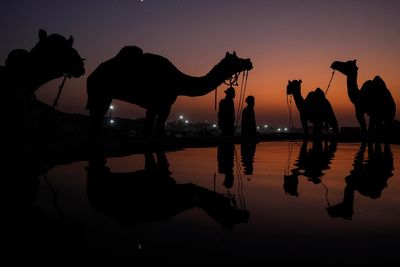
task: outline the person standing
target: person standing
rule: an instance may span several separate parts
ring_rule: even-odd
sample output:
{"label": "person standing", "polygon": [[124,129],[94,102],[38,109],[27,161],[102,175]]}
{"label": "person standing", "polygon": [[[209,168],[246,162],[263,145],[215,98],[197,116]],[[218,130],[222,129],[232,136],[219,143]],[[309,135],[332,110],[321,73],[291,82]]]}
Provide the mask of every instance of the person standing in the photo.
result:
{"label": "person standing", "polygon": [[235,127],[235,114],[234,103],[233,99],[235,98],[235,91],[233,87],[232,86],[230,87],[224,91],[226,95],[224,99],[223,99],[219,102],[218,119],[218,125],[221,130],[221,135],[224,136],[232,136],[234,135]]}
{"label": "person standing", "polygon": [[250,95],[246,99],[247,106],[243,109],[242,113],[241,126],[241,135],[244,136],[255,136],[256,134],[257,128],[256,123],[255,114],[254,110],[255,100],[254,96]]}

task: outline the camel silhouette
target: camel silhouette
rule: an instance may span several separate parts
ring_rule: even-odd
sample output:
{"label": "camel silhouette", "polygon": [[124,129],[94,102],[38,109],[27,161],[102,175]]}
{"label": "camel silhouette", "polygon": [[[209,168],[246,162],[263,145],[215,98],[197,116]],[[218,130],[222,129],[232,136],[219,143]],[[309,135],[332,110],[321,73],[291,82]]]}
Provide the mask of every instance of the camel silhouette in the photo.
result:
{"label": "camel silhouette", "polygon": [[313,133],[314,137],[320,137],[322,133],[323,124],[331,127],[334,135],[337,136],[339,132],[338,129],[338,124],[334,112],[330,103],[326,97],[323,91],[319,88],[314,91],[310,92],[304,100],[301,94],[301,86],[302,80],[288,80],[287,91],[286,90],[287,95],[293,95],[297,109],[299,110],[301,123],[305,134],[308,134],[308,122],[313,123]]}
{"label": "camel silhouette", "polygon": [[2,105],[3,114],[8,114],[4,119],[2,124],[9,133],[13,134],[28,131],[34,127],[38,120],[38,102],[36,98],[35,93],[42,85],[54,79],[64,76],[77,78],[85,73],[83,60],[76,50],[72,47],[73,43],[72,36],[68,39],[58,34],[47,35],[46,31],[39,29],[39,42],[29,51],[22,49],[16,49],[11,51],[6,59],[5,66],[0,66],[0,96],[4,99],[8,99]]}
{"label": "camel silhouette", "polygon": [[[391,94],[384,81],[378,75],[372,80],[365,81],[360,90],[358,87],[357,81],[358,71],[356,60],[351,60],[345,62],[335,61],[331,64],[331,68],[340,72],[347,77],[347,90],[350,100],[355,106],[356,117],[360,125],[363,137],[368,138],[375,137],[380,138],[383,134],[383,138],[387,139],[391,128],[393,124],[396,112],[396,104]],[[368,132],[366,125],[365,114],[369,116]]]}
{"label": "camel silhouette", "polygon": [[167,59],[159,55],[145,53],[139,48],[135,46],[126,46],[114,57],[98,66],[89,76],[87,80],[87,89],[88,99],[86,109],[89,109],[90,119],[90,134],[95,135],[100,135],[103,119],[113,98],[137,105],[146,109],[146,120],[143,135],[147,136],[153,133],[162,135],[171,107],[179,95],[194,97],[204,95],[215,89],[233,75],[243,71],[252,69],[251,60],[238,58],[235,53],[229,53],[203,77],[194,77],[183,73],[179,70]]}

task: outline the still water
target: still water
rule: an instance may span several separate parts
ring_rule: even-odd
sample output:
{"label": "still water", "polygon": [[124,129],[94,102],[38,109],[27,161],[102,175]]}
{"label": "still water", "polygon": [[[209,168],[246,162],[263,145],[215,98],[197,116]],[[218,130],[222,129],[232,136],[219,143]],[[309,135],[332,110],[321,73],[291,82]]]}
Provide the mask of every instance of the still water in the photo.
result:
{"label": "still water", "polygon": [[151,264],[220,265],[237,264],[256,265],[302,263],[333,265],[354,263],[359,264],[399,264],[398,252],[400,237],[400,187],[399,172],[400,146],[383,147],[363,146],[358,143],[331,144],[292,142],[263,142],[256,145],[229,145],[207,148],[192,148],[179,151],[152,153],[105,159],[96,155],[88,161],[56,166],[47,171],[47,175],[40,175],[37,190],[32,196],[33,210],[14,225],[2,227],[3,242],[8,248],[4,251],[16,261],[21,260],[51,266],[75,266],[94,263],[133,266]]}

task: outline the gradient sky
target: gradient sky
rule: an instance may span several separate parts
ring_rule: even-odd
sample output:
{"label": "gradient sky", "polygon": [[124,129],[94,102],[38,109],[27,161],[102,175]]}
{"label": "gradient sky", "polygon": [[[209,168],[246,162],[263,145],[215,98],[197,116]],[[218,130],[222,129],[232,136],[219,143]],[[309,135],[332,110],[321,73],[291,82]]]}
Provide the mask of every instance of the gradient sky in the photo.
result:
{"label": "gradient sky", "polygon": [[[16,48],[31,49],[37,41],[39,28],[45,29],[49,34],[58,33],[67,36],[72,35],[75,41],[74,46],[85,59],[86,74],[81,78],[68,80],[59,102],[58,109],[65,112],[87,113],[84,109],[86,98],[86,78],[99,64],[114,56],[124,45],[137,45],[147,52],[159,54],[169,59],[184,73],[195,76],[203,76],[224,57],[226,51],[236,51],[239,57],[251,58],[254,68],[249,74],[247,93],[256,96],[256,117],[259,124],[272,124],[282,126],[289,124],[285,92],[288,79],[302,79],[303,96],[318,87],[325,90],[331,75],[330,64],[335,60],[357,59],[359,70],[359,85],[378,74],[384,79],[400,110],[400,16],[400,0],[343,0],[329,1],[307,0],[145,0],[46,0],[6,0],[0,2],[0,31],[2,38],[0,49],[0,61],[3,66],[9,51]],[[169,120],[175,120],[179,114],[184,114],[190,121],[217,120],[214,108],[214,92],[204,96],[195,98],[179,97],[172,109]],[[341,126],[356,126],[354,108],[347,96],[345,76],[337,72],[334,77],[328,96]],[[122,117],[139,118],[144,116],[144,110],[133,105],[114,101],[116,108],[114,115]],[[38,98],[50,105],[55,98],[60,79],[47,84],[37,91]],[[218,87],[218,99],[222,99],[226,85]],[[300,126],[297,110],[293,107],[295,126]],[[395,116],[399,120],[399,110]]]}

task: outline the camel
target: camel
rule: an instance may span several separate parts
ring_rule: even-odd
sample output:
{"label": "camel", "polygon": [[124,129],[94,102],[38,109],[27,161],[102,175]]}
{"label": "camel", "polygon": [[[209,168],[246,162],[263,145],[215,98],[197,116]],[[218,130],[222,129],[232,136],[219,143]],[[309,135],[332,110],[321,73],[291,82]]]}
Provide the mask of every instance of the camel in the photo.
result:
{"label": "camel", "polygon": [[8,114],[3,122],[4,128],[12,135],[26,131],[35,127],[33,124],[37,123],[38,118],[38,102],[34,93],[44,84],[54,79],[59,78],[64,76],[77,78],[83,75],[85,72],[83,60],[78,53],[72,46],[73,42],[72,36],[68,39],[58,34],[47,35],[45,30],[39,29],[39,42],[29,51],[22,49],[16,49],[10,52],[7,58],[4,66],[0,66],[0,96],[8,101],[4,101],[2,107],[4,114]]}
{"label": "camel", "polygon": [[[393,124],[396,112],[396,104],[390,92],[382,78],[376,75],[373,80],[369,80],[365,82],[359,90],[357,82],[358,68],[355,60],[346,61],[346,62],[336,61],[332,63],[331,68],[340,72],[347,77],[347,90],[350,100],[355,106],[356,117],[360,125],[363,138],[377,137],[382,134],[386,140]],[[366,125],[365,114],[369,116],[368,132]]]}
{"label": "camel", "polygon": [[252,66],[250,59],[242,59],[237,57],[235,52],[232,54],[227,52],[225,57],[205,75],[201,77],[194,77],[183,73],[174,66],[168,59],[156,54],[144,53],[141,48],[134,46],[126,46],[114,57],[98,66],[87,78],[87,87],[88,101],[85,109],[89,109],[90,119],[90,133],[97,135],[101,133],[102,122],[112,100],[116,99],[138,105],[146,110],[146,120],[143,135],[148,137],[152,132],[158,135],[163,135],[165,123],[169,115],[171,107],[179,95],[192,97],[204,95],[212,91],[233,75],[242,71],[251,70]]}
{"label": "camel", "polygon": [[325,96],[324,92],[319,88],[314,91],[310,92],[304,100],[301,94],[301,86],[302,80],[296,80],[290,81],[289,79],[286,91],[287,95],[293,95],[297,109],[299,110],[301,123],[305,134],[308,135],[308,121],[313,124],[313,133],[314,137],[319,137],[322,133],[323,123],[330,126],[332,129],[334,136],[337,136],[339,132],[338,128],[338,124],[333,110],[331,104]]}

